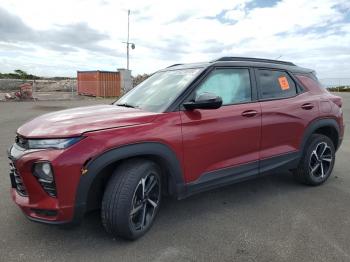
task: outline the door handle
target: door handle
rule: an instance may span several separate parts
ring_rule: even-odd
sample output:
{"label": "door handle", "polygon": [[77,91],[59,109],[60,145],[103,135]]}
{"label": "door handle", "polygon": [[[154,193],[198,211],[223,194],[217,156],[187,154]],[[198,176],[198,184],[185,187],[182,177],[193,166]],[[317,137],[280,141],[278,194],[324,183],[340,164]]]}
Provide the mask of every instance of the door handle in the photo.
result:
{"label": "door handle", "polygon": [[253,117],[257,115],[259,113],[255,110],[248,110],[243,112],[240,114],[244,117]]}
{"label": "door handle", "polygon": [[305,110],[311,110],[314,106],[314,105],[310,103],[306,103],[302,105],[301,108]]}

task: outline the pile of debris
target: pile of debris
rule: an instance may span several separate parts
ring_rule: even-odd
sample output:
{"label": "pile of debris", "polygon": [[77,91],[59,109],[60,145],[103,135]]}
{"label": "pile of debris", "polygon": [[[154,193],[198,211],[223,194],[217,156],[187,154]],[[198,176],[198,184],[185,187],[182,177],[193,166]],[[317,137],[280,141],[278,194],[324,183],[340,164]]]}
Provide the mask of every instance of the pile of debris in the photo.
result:
{"label": "pile of debris", "polygon": [[40,92],[54,92],[52,91],[59,92],[68,92],[75,91],[77,87],[77,80],[75,79],[65,79],[63,80],[36,80],[35,83],[35,91]]}
{"label": "pile of debris", "polygon": [[8,93],[5,94],[5,100],[9,101],[10,100],[16,101],[23,100],[34,100],[33,95],[33,87],[31,83],[24,83],[19,86],[19,91]]}

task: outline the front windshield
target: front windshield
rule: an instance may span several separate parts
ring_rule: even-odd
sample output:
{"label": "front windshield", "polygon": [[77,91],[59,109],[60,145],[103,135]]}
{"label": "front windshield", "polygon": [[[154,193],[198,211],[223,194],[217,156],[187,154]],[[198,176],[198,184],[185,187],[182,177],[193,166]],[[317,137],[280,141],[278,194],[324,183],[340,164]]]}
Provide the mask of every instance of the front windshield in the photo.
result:
{"label": "front windshield", "polygon": [[164,112],[169,105],[173,102],[192,80],[198,75],[202,68],[195,68],[193,69],[186,69],[163,71],[157,72],[141,83],[118,100],[113,104],[122,106],[139,108],[143,110],[154,112]]}

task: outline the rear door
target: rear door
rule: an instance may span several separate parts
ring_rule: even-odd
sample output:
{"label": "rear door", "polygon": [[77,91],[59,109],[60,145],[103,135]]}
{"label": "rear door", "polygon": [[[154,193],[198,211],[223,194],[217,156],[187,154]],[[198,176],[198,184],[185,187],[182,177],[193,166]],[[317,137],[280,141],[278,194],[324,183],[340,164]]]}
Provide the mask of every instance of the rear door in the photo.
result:
{"label": "rear door", "polygon": [[[185,171],[186,182],[191,182],[197,180],[201,175],[206,174],[209,180],[219,178],[223,173],[230,175],[233,168],[247,164],[251,164],[247,168],[254,171],[258,170],[259,146],[260,141],[261,113],[260,105],[256,100],[256,90],[254,84],[253,70],[246,68],[216,68],[208,74],[206,78],[200,83],[186,101],[194,100],[200,94],[206,92],[214,93],[222,98],[223,102],[223,106],[218,109],[202,110],[204,109],[188,110],[184,110],[180,112],[182,124]],[[240,174],[248,170],[242,168]]]}
{"label": "rear door", "polygon": [[[288,161],[288,155],[293,157],[293,153],[297,153],[306,127],[308,123],[318,116],[318,107],[311,95],[303,91],[297,83],[289,73],[283,70],[265,69],[256,69],[255,72],[258,85],[259,100],[261,101],[262,119],[260,159],[262,160],[280,156],[279,160],[284,161],[283,155]],[[274,164],[272,160],[271,164]]]}

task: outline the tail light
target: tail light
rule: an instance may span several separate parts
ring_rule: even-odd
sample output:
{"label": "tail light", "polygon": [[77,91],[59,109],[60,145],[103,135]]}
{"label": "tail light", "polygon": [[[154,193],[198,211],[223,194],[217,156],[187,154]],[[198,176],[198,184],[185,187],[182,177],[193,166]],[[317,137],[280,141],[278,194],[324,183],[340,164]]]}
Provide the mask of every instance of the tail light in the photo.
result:
{"label": "tail light", "polygon": [[343,100],[341,97],[337,96],[334,96],[330,99],[340,108],[342,108]]}
{"label": "tail light", "polygon": [[336,104],[340,109],[343,105],[343,98],[342,98],[338,96],[337,96],[333,99],[332,99],[335,105]]}

